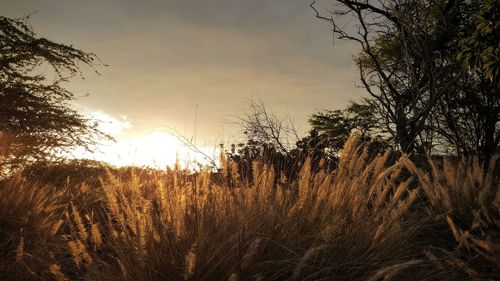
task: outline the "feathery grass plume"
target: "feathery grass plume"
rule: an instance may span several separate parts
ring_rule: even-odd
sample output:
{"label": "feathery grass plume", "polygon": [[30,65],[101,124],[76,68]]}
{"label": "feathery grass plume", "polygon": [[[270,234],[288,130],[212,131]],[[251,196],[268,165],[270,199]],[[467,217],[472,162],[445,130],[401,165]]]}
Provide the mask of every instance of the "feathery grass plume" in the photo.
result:
{"label": "feathery grass plume", "polygon": [[85,226],[80,214],[76,208],[73,203],[70,204],[72,211],[73,219],[75,224],[77,228],[79,240],[80,239],[84,242],[82,243],[86,243],[88,239],[88,233]]}
{"label": "feathery grass plume", "polygon": [[238,171],[238,164],[236,161],[232,161],[230,165],[230,169],[231,175],[230,173],[231,178],[231,182],[236,186],[239,185],[240,181],[241,181],[241,177]]}
{"label": "feathery grass plume", "polygon": [[258,160],[253,160],[252,163],[251,167],[252,171],[252,175],[253,183],[254,186],[258,186],[260,183],[260,181],[259,181],[261,169],[260,164]]}
{"label": "feathery grass plume", "polygon": [[366,281],[391,280],[399,280],[399,278],[396,278],[400,273],[406,269],[413,267],[416,265],[420,264],[424,261],[422,260],[412,260],[405,262],[386,267],[379,270],[371,277]]}
{"label": "feathery grass plume", "polygon": [[[159,206],[161,210],[165,210],[168,208],[168,204],[166,188],[164,182],[160,181],[158,181],[158,185],[156,189],[157,193],[157,199],[159,199],[158,201],[160,204],[160,206]],[[163,217],[164,219],[166,218],[164,217]],[[162,215],[164,214],[163,212]]]}
{"label": "feathery grass plume", "polygon": [[435,267],[439,269],[437,270],[444,271],[445,269],[445,268],[443,264],[443,260],[438,258],[437,256],[428,249],[427,248],[424,252],[424,253],[428,260],[430,260]]}
{"label": "feathery grass plume", "polygon": [[391,201],[393,203],[397,202],[401,199],[402,199],[403,194],[407,193],[411,185],[414,183],[415,179],[412,175],[408,179],[398,185],[392,196]]}
{"label": "feathery grass plume", "polygon": [[49,266],[49,270],[52,275],[53,278],[57,281],[68,281],[70,280],[67,276],[62,273],[60,265],[56,264],[52,264]]}
{"label": "feathery grass plume", "polygon": [[266,169],[267,173],[266,174],[266,185],[269,189],[269,191],[273,191],[275,190],[274,186],[275,187],[274,183],[276,176],[276,171],[273,165],[269,165],[268,169]]}
{"label": "feathery grass plume", "polygon": [[449,216],[446,217],[447,221],[448,225],[449,225],[454,237],[455,237],[456,241],[459,242],[461,241],[461,236],[462,236],[460,232],[453,221]]}
{"label": "feathery grass plume", "polygon": [[97,223],[90,222],[90,231],[92,240],[93,248],[94,246],[94,251],[99,248],[100,248],[103,242],[102,240],[102,236]]}
{"label": "feathery grass plume", "polygon": [[51,229],[51,235],[53,235],[53,236],[57,234],[61,228],[62,225],[64,224],[65,220],[60,219],[56,221],[53,225]]}
{"label": "feathery grass plume", "polygon": [[304,207],[305,203],[308,202],[308,197],[310,194],[310,183],[312,175],[311,168],[311,159],[307,158],[304,163],[301,169],[299,174],[298,189],[298,207],[299,209]]}
{"label": "feathery grass plume", "polygon": [[22,231],[23,229],[21,227],[20,240],[20,241],[17,248],[16,249],[16,262],[21,262],[22,259],[24,254],[24,237],[22,235]]}
{"label": "feathery grass plume", "polygon": [[253,275],[251,280],[256,281],[262,281],[263,279],[263,277],[261,273],[256,274],[254,277]]}
{"label": "feathery grass plume", "polygon": [[[494,224],[497,219],[500,209],[500,191],[499,187],[500,177],[497,173],[497,167],[500,157],[500,155],[496,155],[491,158],[487,171],[483,175],[481,185],[485,187],[480,189],[478,196],[479,205],[481,210],[484,217],[490,224]],[[479,171],[477,173],[481,174]]]}
{"label": "feathery grass plume", "polygon": [[121,258],[115,258],[116,263],[118,264],[118,268],[120,269],[121,276],[120,276],[122,280],[130,280],[131,278],[129,276],[128,271],[124,264],[123,263],[120,259]]}
{"label": "feathery grass plume", "polygon": [[230,166],[229,166],[226,154],[225,153],[223,150],[221,150],[220,155],[221,174],[224,181],[224,183],[226,183],[225,181],[228,179]]}
{"label": "feathery grass plume", "polygon": [[419,195],[420,191],[419,189],[414,189],[408,192],[408,196],[405,200],[399,201],[399,204],[391,211],[392,218],[396,220],[408,212],[413,203],[416,201]]}
{"label": "feathery grass plume", "polygon": [[226,280],[231,281],[239,281],[240,279],[238,274],[236,273],[231,273],[228,279]]}
{"label": "feathery grass plume", "polygon": [[258,238],[254,240],[253,240],[249,247],[248,248],[244,256],[242,257],[241,262],[241,269],[244,270],[248,269],[252,264],[260,249],[262,244],[262,238]]}
{"label": "feathery grass plume", "polygon": [[186,255],[185,260],[185,264],[184,269],[185,267],[184,276],[184,280],[190,280],[193,276],[195,272],[197,264],[197,253],[198,243],[194,242]]}
{"label": "feathery grass plume", "polygon": [[79,268],[82,263],[86,264],[89,264],[93,261],[85,246],[82,242],[83,241],[76,239],[78,240],[73,241],[71,240],[67,242],[67,245],[75,263]]}
{"label": "feathery grass plume", "polygon": [[298,280],[299,277],[300,279],[301,274],[311,261],[313,259],[318,255],[320,254],[320,252],[329,247],[327,246],[329,245],[320,245],[318,246],[309,248],[306,253],[302,256],[297,264],[293,270],[292,275],[292,280]]}
{"label": "feathery grass plume", "polygon": [[283,187],[288,183],[288,179],[284,171],[280,171],[279,181],[279,185]]}
{"label": "feathery grass plume", "polygon": [[147,242],[146,225],[144,216],[138,212],[139,217],[136,222],[136,229],[137,234],[136,243],[136,251],[137,259],[139,263],[139,266],[144,267],[147,259],[148,254],[146,248]]}
{"label": "feathery grass plume", "polygon": [[111,219],[117,221],[121,227],[125,227],[125,219],[121,211],[120,204],[116,190],[120,184],[118,180],[115,176],[109,175],[108,176],[105,183],[103,182],[101,183],[105,192],[104,192],[106,199],[105,201],[108,215]]}
{"label": "feathery grass plume", "polygon": [[455,266],[461,270],[468,275],[468,277],[472,279],[476,279],[479,277],[479,273],[468,265],[467,263],[460,259],[456,257],[452,254],[451,253],[447,253],[450,261],[449,263]]}

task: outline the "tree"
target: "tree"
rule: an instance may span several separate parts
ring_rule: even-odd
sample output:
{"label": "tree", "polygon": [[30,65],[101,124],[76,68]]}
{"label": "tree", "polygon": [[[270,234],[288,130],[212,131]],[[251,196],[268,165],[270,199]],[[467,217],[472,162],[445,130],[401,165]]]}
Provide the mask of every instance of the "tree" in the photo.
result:
{"label": "tree", "polygon": [[386,130],[380,116],[377,114],[376,105],[371,99],[365,99],[360,102],[352,102],[347,108],[339,110],[326,110],[318,112],[312,115],[309,122],[312,128],[309,135],[297,143],[298,147],[313,154],[321,152],[327,157],[334,158],[337,156],[347,140],[354,131],[358,132],[362,138],[367,139],[371,138],[383,140],[387,138]]}
{"label": "tree", "polygon": [[463,147],[468,148],[480,156],[486,165],[494,153],[499,152],[500,136],[500,21],[500,2],[491,0],[476,0],[469,3],[468,21],[469,25],[467,31],[459,45],[457,58],[464,68],[465,80],[470,83],[461,86],[458,90],[469,89],[470,91],[460,97],[463,105],[468,109],[464,112],[469,113],[470,118],[463,120],[467,125],[464,135],[469,136],[469,143]]}
{"label": "tree", "polygon": [[[498,68],[500,50],[498,45],[500,33],[498,17],[499,6],[498,1],[484,0],[441,0],[435,1],[421,0],[367,1],[338,0],[336,8],[326,16],[319,13],[313,2],[312,7],[319,18],[327,20],[333,25],[335,33],[342,39],[354,41],[360,44],[362,51],[356,58],[362,83],[376,104],[388,127],[402,151],[409,153],[415,151],[425,154],[454,151],[458,154],[475,154],[480,156],[486,163],[498,149],[500,138],[500,98]],[[348,16],[354,18],[359,25],[358,31],[349,27],[343,29],[337,24],[340,19]]]}
{"label": "tree", "polygon": [[479,1],[472,1],[475,6],[480,8],[473,14],[473,29],[466,38],[462,40],[462,49],[457,58],[463,63],[464,67],[474,69],[481,72],[494,84],[498,87],[500,83],[500,4],[497,0],[483,0]]}
{"label": "tree", "polygon": [[[457,68],[457,63],[446,59],[446,51],[455,34],[460,15],[457,11],[457,1],[399,0],[392,1],[368,0],[337,0],[334,10],[329,10],[327,15],[321,14],[313,1],[311,5],[318,18],[326,20],[332,24],[334,33],[341,39],[358,43],[362,51],[356,58],[362,84],[377,104],[380,114],[387,120],[388,128],[402,151],[408,153],[425,151],[425,143],[420,142],[421,136],[428,124],[428,119],[437,103],[457,78],[453,69]],[[356,20],[358,28],[348,25],[344,27],[339,24],[339,20],[346,17]]]}
{"label": "tree", "polygon": [[434,148],[438,147],[443,151],[449,151],[451,147],[457,154],[468,155],[477,155],[487,164],[492,155],[497,152],[500,139],[500,95],[498,77],[490,76],[497,72],[498,58],[495,64],[495,54],[500,51],[498,43],[500,36],[498,25],[498,10],[499,6],[495,1],[485,0],[473,0],[469,1],[455,1],[455,20],[448,46],[446,52],[442,52],[443,59],[455,64],[450,70],[456,78],[454,83],[449,84],[428,118],[428,123],[424,130],[438,144],[434,144]]}
{"label": "tree", "polygon": [[247,143],[253,146],[268,146],[282,153],[287,154],[294,148],[295,142],[300,139],[290,117],[280,118],[268,109],[261,100],[252,100],[249,105],[249,107],[239,118],[239,124],[245,137]]}
{"label": "tree", "polygon": [[477,155],[487,164],[490,158],[497,152],[500,139],[500,93],[494,89],[493,85],[486,76],[479,71],[465,71],[455,85],[454,84],[439,102],[432,114],[431,119],[436,125],[429,129],[434,131],[439,138],[443,140],[443,147],[450,146],[456,154],[463,155]]}
{"label": "tree", "polygon": [[76,75],[81,75],[80,64],[87,65],[93,67],[97,58],[94,54],[84,52],[68,45],[53,42],[46,39],[37,37],[29,23],[29,18],[13,19],[0,16],[0,137],[2,145],[2,155],[0,159],[4,167],[14,168],[25,163],[60,157],[62,152],[67,152],[76,147],[83,147],[89,151],[97,139],[112,139],[98,130],[97,123],[79,113],[70,107],[69,102],[74,99],[74,94],[64,88],[63,84]]}

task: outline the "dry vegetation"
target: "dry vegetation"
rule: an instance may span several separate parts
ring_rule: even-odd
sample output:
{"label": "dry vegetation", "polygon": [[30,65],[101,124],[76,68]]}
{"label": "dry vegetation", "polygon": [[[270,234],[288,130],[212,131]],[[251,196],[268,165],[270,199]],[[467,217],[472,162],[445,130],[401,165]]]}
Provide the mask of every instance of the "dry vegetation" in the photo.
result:
{"label": "dry vegetation", "polygon": [[303,165],[298,182],[290,182],[283,176],[276,176],[272,169],[258,163],[254,164],[255,182],[253,186],[221,187],[208,172],[186,178],[178,171],[156,175],[125,172],[106,172],[99,182],[75,184],[69,180],[62,188],[18,175],[0,183],[0,280],[363,280],[462,280],[467,279],[500,280],[500,198],[494,164],[485,171],[477,161],[430,161],[426,168],[418,168],[407,156],[399,157],[389,151],[384,154],[372,155],[369,144],[361,144],[358,138],[352,137],[346,145],[336,173],[319,172],[312,175],[308,162]]}

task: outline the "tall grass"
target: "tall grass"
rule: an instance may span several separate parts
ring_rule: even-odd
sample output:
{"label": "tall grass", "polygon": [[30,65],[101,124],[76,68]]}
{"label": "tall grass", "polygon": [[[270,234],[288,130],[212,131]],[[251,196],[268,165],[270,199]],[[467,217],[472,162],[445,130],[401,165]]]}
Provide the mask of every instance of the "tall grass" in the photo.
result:
{"label": "tall grass", "polygon": [[[186,178],[178,169],[166,175],[143,176],[139,173],[122,174],[109,172],[101,178],[98,188],[84,183],[57,188],[17,176],[0,184],[0,279],[5,280],[463,280],[469,278],[495,279],[500,277],[499,220],[500,198],[495,163],[487,170],[483,170],[477,161],[429,161],[428,169],[419,168],[406,156],[399,157],[390,151],[374,156],[370,144],[362,143],[355,135],[347,143],[337,170],[333,173],[322,170],[314,174],[308,161],[303,165],[298,180],[291,182],[268,166],[255,164],[253,186],[228,187],[208,173]],[[233,181],[239,178],[233,168],[231,174]]]}

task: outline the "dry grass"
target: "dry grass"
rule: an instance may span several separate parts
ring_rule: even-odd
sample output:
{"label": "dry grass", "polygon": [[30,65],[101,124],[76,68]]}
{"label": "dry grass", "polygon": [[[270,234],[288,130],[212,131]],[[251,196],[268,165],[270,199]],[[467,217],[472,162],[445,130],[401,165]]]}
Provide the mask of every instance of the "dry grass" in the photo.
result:
{"label": "dry grass", "polygon": [[[189,178],[174,170],[167,176],[145,176],[135,173],[124,175],[109,172],[98,187],[83,184],[58,188],[48,185],[42,186],[18,176],[0,183],[0,280],[412,280],[463,280],[469,278],[495,279],[500,277],[499,209],[500,201],[497,176],[492,168],[485,172],[477,162],[430,162],[430,172],[420,169],[405,156],[399,158],[389,151],[381,155],[372,155],[370,145],[359,143],[358,137],[352,137],[346,145],[338,169],[333,173],[321,171],[312,175],[309,163],[305,163],[296,182],[290,182],[283,178],[275,185],[275,170],[264,165],[254,165],[255,185],[232,188],[221,186],[208,172]],[[240,177],[234,174],[228,176],[235,180]]]}

